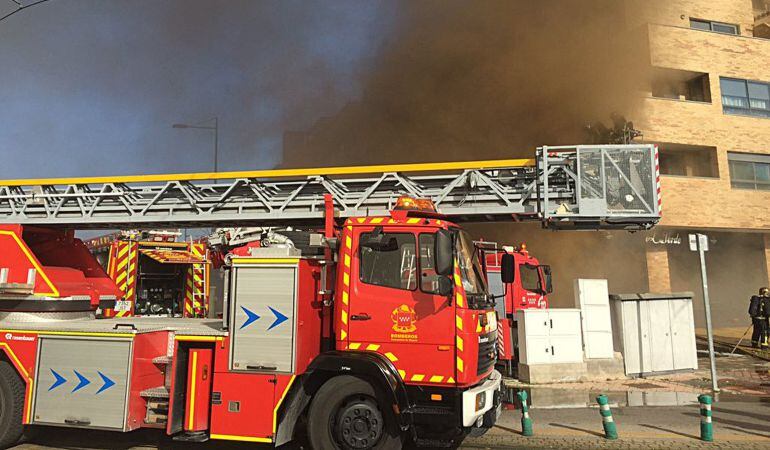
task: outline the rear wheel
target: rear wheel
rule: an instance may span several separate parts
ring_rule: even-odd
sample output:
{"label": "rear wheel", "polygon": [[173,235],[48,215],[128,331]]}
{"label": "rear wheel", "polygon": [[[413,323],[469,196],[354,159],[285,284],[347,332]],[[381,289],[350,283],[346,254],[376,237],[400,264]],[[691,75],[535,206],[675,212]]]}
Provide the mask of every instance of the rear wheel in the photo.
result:
{"label": "rear wheel", "polygon": [[0,361],[0,448],[7,448],[17,443],[21,437],[23,432],[23,426],[22,422],[23,414],[25,386],[13,367],[8,363],[4,361]]}
{"label": "rear wheel", "polygon": [[329,380],[318,391],[310,407],[308,421],[308,436],[312,448],[316,450],[366,450],[371,449],[382,450],[401,449],[403,442],[393,414],[388,410],[383,410],[378,403],[372,386],[361,379],[351,376],[339,376]]}

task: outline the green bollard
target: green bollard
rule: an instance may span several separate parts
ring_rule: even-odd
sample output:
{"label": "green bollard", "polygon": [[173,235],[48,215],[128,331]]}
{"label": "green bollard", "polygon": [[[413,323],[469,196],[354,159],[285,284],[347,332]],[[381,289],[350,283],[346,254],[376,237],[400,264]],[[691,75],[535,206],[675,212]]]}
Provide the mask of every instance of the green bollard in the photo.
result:
{"label": "green bollard", "polygon": [[529,415],[527,403],[527,395],[526,391],[520,391],[516,392],[521,404],[522,416],[521,420],[522,434],[524,436],[533,436],[533,430],[532,421]]}
{"label": "green bollard", "polygon": [[601,415],[606,439],[614,440],[618,438],[617,428],[612,415],[607,396],[602,394],[597,397],[596,399],[599,405]]}
{"label": "green bollard", "polygon": [[700,440],[708,442],[712,442],[713,440],[712,405],[712,397],[709,395],[703,394],[698,397],[698,399],[700,406],[700,414],[701,418],[700,427]]}

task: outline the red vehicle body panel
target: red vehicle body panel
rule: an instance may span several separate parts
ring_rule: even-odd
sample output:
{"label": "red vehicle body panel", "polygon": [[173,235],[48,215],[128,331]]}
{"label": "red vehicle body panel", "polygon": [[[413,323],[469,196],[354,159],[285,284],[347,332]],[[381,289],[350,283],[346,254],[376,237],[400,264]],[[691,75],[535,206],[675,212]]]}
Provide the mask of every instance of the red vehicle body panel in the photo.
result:
{"label": "red vehicle body panel", "polygon": [[132,430],[150,426],[144,422],[146,413],[145,400],[139,395],[143,390],[165,385],[165,367],[153,362],[154,358],[167,354],[168,348],[169,331],[159,331],[158,332],[138,334],[133,338],[133,356],[131,374],[130,392],[128,402],[128,428]]}
{"label": "red vehicle body panel", "polygon": [[74,238],[74,232],[16,225],[0,225],[0,252],[3,256],[3,268],[9,269],[7,282],[26,284],[29,270],[34,269],[36,273],[33,295],[57,298],[75,296],[90,296],[93,309],[97,307],[101,296],[111,296],[118,299],[122,294],[115,284],[92,256],[85,245],[78,239]]}
{"label": "red vehicle body panel", "polygon": [[209,407],[211,395],[211,389],[213,373],[213,350],[209,348],[204,349],[191,349],[189,355],[188,361],[187,382],[187,393],[185,414],[183,425],[185,431],[204,431],[208,429],[209,419]]}

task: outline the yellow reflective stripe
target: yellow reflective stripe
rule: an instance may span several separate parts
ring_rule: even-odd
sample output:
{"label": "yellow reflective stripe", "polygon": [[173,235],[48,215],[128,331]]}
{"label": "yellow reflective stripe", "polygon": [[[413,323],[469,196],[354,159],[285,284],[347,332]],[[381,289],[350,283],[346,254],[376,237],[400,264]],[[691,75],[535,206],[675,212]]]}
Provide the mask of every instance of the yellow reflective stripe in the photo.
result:
{"label": "yellow reflective stripe", "polygon": [[451,377],[450,376],[447,380],[447,383],[455,383],[455,380]]}
{"label": "yellow reflective stripe", "polygon": [[461,336],[456,336],[456,344],[459,351],[464,351],[464,342]]}
{"label": "yellow reflective stripe", "polygon": [[377,344],[369,344],[366,349],[366,350],[371,351],[377,351],[381,346]]}
{"label": "yellow reflective stripe", "polygon": [[351,259],[349,254],[345,254],[344,257],[344,265],[348,268],[350,268],[351,263]]}
{"label": "yellow reflective stripe", "polygon": [[188,428],[192,431],[194,424],[194,418],[195,398],[197,366],[197,359],[198,353],[193,351],[192,370],[191,382],[190,403],[190,408],[188,424]]}
{"label": "yellow reflective stripe", "polygon": [[455,273],[454,276],[455,285],[459,287],[461,286],[461,276],[460,278],[459,274]]}
{"label": "yellow reflective stripe", "polygon": [[345,305],[349,304],[348,303],[349,295],[347,291],[343,291],[342,296],[342,300]]}
{"label": "yellow reflective stripe", "polygon": [[347,337],[347,333],[343,328],[340,333],[340,338],[341,340],[345,340]]}
{"label": "yellow reflective stripe", "polygon": [[411,381],[420,382],[424,380],[425,376],[426,375],[420,374],[416,374],[411,377]]}
{"label": "yellow reflective stripe", "polygon": [[456,326],[461,332],[463,329],[463,322],[460,316],[458,315],[456,315]]}
{"label": "yellow reflective stripe", "polygon": [[443,376],[435,375],[430,378],[429,382],[434,383],[438,383],[442,382],[444,378]]}
{"label": "yellow reflective stripe", "polygon": [[369,222],[372,224],[377,224],[381,223],[384,219],[383,217],[377,217],[379,218],[374,218]]}
{"label": "yellow reflective stripe", "polygon": [[393,362],[397,362],[398,360],[398,359],[393,353],[389,352],[385,353],[385,355],[389,360]]}
{"label": "yellow reflective stripe", "polygon": [[349,348],[353,350],[356,350],[360,348],[362,344],[360,343],[350,343]]}
{"label": "yellow reflective stripe", "polygon": [[278,411],[294,381],[297,375],[292,375],[290,379],[274,409],[273,414],[273,435],[275,435],[277,428],[277,419]]}
{"label": "yellow reflective stripe", "polygon": [[411,218],[407,220],[408,225],[409,224],[415,224],[417,223],[422,219],[418,218]]}
{"label": "yellow reflective stripe", "polygon": [[273,443],[272,439],[268,438],[253,437],[245,436],[228,435],[216,434],[210,434],[210,439],[223,440],[242,441],[246,442]]}
{"label": "yellow reflective stripe", "polygon": [[346,272],[344,273],[343,274],[343,282],[345,286],[349,286],[350,282],[350,277],[348,273]]}
{"label": "yellow reflective stripe", "polygon": [[352,247],[352,240],[350,236],[347,236],[345,242],[345,244],[346,248],[351,249]]}
{"label": "yellow reflective stripe", "polygon": [[459,372],[464,372],[464,363],[462,359],[458,356],[457,359],[457,368]]}
{"label": "yellow reflective stripe", "polygon": [[464,307],[464,299],[463,295],[459,292],[457,292],[456,299],[457,305],[460,307]]}
{"label": "yellow reflective stripe", "polygon": [[491,169],[513,167],[534,166],[535,159],[505,159],[500,160],[465,161],[457,162],[356,166],[345,166],[293,169],[279,169],[252,171],[209,172],[195,173],[183,173],[129,176],[112,176],[61,178],[15,179],[0,181],[0,185],[9,186],[78,184],[119,183],[145,182],[149,183],[167,181],[188,181],[243,178],[267,178],[344,175],[357,174],[369,174],[387,172],[411,172],[455,170]]}
{"label": "yellow reflective stripe", "polygon": [[404,370],[400,370],[399,368],[398,372],[401,377],[401,378],[405,380],[406,378],[406,372]]}
{"label": "yellow reflective stripe", "polygon": [[344,325],[348,323],[348,313],[344,310],[343,309],[341,315],[341,319]]}
{"label": "yellow reflective stripe", "polygon": [[181,341],[207,342],[211,342],[220,341],[224,339],[224,338],[220,336],[181,336],[177,335],[174,340]]}

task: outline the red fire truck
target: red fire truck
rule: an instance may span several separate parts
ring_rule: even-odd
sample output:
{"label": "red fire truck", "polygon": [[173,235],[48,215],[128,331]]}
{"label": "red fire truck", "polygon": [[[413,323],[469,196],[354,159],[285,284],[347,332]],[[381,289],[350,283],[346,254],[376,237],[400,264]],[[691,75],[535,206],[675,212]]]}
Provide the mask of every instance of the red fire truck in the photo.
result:
{"label": "red fire truck", "polygon": [[[530,308],[539,309],[548,309],[548,300],[547,295],[553,291],[550,266],[540,264],[538,260],[527,251],[526,244],[522,243],[518,247],[504,246],[498,251],[489,251],[485,254],[487,273],[490,291],[497,298],[495,307],[498,318],[498,362],[503,368],[505,375],[513,377],[515,368],[517,331],[515,318],[517,310]],[[511,255],[513,259],[514,271],[514,282],[503,285],[501,274],[501,260],[503,254]]]}
{"label": "red fire truck", "polygon": [[[646,229],[659,220],[652,145],[538,150],[538,159],[345,168],[43,180],[13,180],[0,182],[0,242],[0,446],[14,445],[28,424],[123,431],[155,427],[181,441],[228,440],[282,444],[293,440],[301,423],[313,449],[395,449],[408,439],[430,447],[457,445],[466,435],[482,433],[495,423],[499,411],[501,374],[495,370],[497,323],[479,252],[460,222],[504,219],[515,215],[556,227]],[[111,307],[123,295],[71,231],[75,228],[132,229],[216,224],[305,227],[304,245],[252,245],[224,257],[227,269],[224,315],[220,320],[135,317],[93,319],[92,310]],[[612,190],[593,192],[585,209],[573,175],[582,173],[577,168],[611,161],[618,166],[638,171],[629,187],[638,201],[617,204]],[[509,255],[501,263],[501,281],[512,283],[515,268]],[[608,170],[592,170],[582,184],[594,183],[594,174],[630,178]],[[603,212],[597,199],[603,194],[606,202]],[[600,179],[593,187],[611,186]]]}

